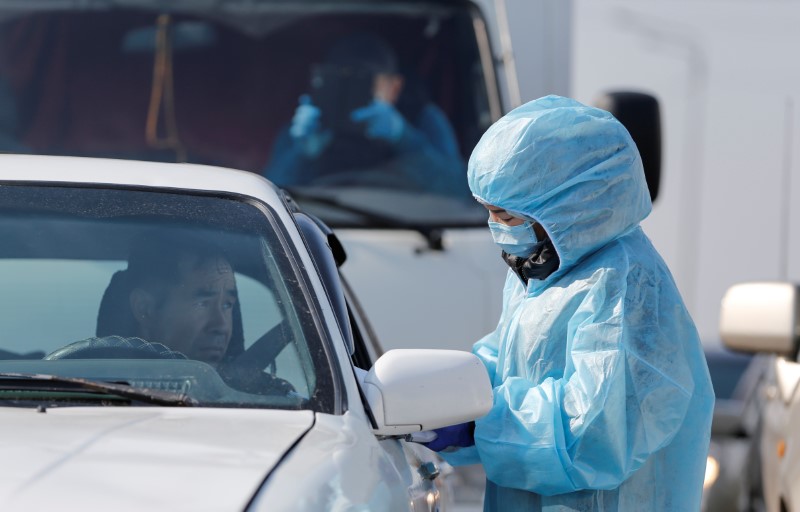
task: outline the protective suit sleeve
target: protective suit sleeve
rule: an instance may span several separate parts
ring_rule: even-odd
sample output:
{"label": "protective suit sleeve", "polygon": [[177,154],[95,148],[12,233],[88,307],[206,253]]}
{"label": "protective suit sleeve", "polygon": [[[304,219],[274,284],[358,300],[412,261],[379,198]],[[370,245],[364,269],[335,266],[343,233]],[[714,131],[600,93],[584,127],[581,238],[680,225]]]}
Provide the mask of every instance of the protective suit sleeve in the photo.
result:
{"label": "protective suit sleeve", "polygon": [[[610,271],[598,277],[583,296],[573,313],[555,319],[563,324],[550,332],[565,332],[567,340],[549,339],[545,343],[565,343],[567,351],[563,377],[548,376],[536,384],[524,376],[509,377],[494,386],[494,405],[486,416],[476,421],[475,442],[488,479],[501,486],[522,489],[544,495],[554,495],[585,489],[614,489],[641,467],[650,455],[668,444],[681,426],[688,408],[694,386],[689,367],[674,337],[683,334],[672,327],[674,303],[661,304],[658,286],[640,282],[626,283],[641,277],[634,272],[627,280]],[[524,344],[524,332],[517,332],[516,337],[506,343]],[[529,367],[537,362],[528,360]]]}
{"label": "protective suit sleeve", "polygon": [[442,110],[432,103],[428,103],[421,110],[414,124],[426,137],[437,150],[445,156],[449,158],[460,159],[461,157],[455,131]]}
{"label": "protective suit sleeve", "polygon": [[262,171],[263,175],[277,185],[285,187],[306,185],[319,175],[315,165],[320,153],[330,141],[330,132],[317,132],[302,138],[297,138],[290,135],[290,127],[285,127],[278,135],[271,151],[268,163]]}
{"label": "protective suit sleeve", "polygon": [[409,123],[405,123],[403,129],[401,137],[394,145],[396,153],[401,156],[404,168],[409,178],[415,182],[421,190],[432,193],[445,196],[465,199],[470,197],[466,176],[465,164],[459,156],[449,156],[439,151],[431,142],[424,133]]}
{"label": "protective suit sleeve", "polygon": [[472,352],[482,361],[488,372],[490,381],[493,385],[497,385],[496,380],[499,346],[507,324],[512,305],[519,301],[525,293],[525,289],[520,280],[510,269],[507,274],[503,292],[503,302],[500,319],[495,330],[485,336],[473,345]]}
{"label": "protective suit sleeve", "polygon": [[279,186],[290,186],[297,185],[302,183],[302,177],[297,174],[304,167],[301,165],[303,158],[302,152],[295,140],[289,133],[289,127],[285,127],[278,135],[272,148],[268,163],[263,170],[262,174]]}

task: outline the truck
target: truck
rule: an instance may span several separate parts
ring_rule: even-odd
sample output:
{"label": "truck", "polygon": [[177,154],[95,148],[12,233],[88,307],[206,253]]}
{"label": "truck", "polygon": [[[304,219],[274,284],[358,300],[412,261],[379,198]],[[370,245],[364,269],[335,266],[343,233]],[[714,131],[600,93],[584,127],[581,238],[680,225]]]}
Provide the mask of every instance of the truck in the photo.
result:
{"label": "truck", "polygon": [[[262,0],[258,1],[132,0],[1,0],[0,5],[0,151],[75,156],[105,157],[220,165],[266,175],[278,140],[291,121],[301,96],[311,91],[313,74],[336,39],[357,31],[377,34],[393,47],[405,84],[397,108],[410,120],[424,104],[434,105],[452,126],[462,189],[467,190],[463,176],[470,151],[488,125],[521,101],[511,39],[511,21],[503,1],[433,0]],[[458,197],[444,197],[422,185],[393,177],[390,166],[382,165],[346,184],[341,178],[289,187],[293,198],[335,228],[349,255],[345,274],[358,293],[383,345],[394,348],[429,347],[467,349],[481,336],[492,329],[499,315],[499,296],[506,268],[485,227],[485,211],[465,193]],[[552,78],[538,84],[540,92],[563,87],[568,61],[560,59],[563,45],[552,40],[566,38],[567,11],[558,9],[541,19],[558,19],[558,24],[542,23],[541,39],[523,56],[529,68],[533,58],[540,75]],[[333,101],[345,104],[357,86],[352,81]],[[550,2],[533,2],[544,9]]]}

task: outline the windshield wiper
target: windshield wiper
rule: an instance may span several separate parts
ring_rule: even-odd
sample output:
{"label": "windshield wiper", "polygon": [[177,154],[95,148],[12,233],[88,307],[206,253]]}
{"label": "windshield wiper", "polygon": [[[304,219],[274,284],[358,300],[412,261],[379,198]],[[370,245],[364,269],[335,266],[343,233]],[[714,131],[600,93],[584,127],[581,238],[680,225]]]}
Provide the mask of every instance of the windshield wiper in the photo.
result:
{"label": "windshield wiper", "polygon": [[385,215],[344,202],[334,197],[327,195],[310,193],[293,187],[283,187],[293,199],[301,201],[312,201],[323,205],[330,206],[348,213],[352,213],[364,217],[370,224],[398,228],[419,229],[415,226],[411,226],[391,215]]}
{"label": "windshield wiper", "polygon": [[156,405],[171,406],[198,406],[199,402],[186,394],[147,388],[136,388],[125,384],[97,381],[87,379],[44,374],[36,374],[5,372],[0,372],[0,391],[28,390],[60,392],[80,390],[85,390],[129,399]]}
{"label": "windshield wiper", "polygon": [[428,248],[432,250],[443,250],[441,228],[425,226],[400,220],[393,216],[378,213],[343,202],[333,197],[305,192],[292,187],[283,187],[294,200],[315,202],[327,206],[331,206],[345,212],[355,214],[363,217],[369,226],[386,227],[397,229],[405,229],[418,232],[423,236],[428,244]]}

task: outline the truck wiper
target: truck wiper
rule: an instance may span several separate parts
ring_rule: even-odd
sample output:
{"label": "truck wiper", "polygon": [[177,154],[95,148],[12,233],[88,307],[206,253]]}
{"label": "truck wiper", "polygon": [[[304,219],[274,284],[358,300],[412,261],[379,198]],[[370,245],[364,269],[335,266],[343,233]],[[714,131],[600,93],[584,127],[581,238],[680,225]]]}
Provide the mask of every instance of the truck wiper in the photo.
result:
{"label": "truck wiper", "polygon": [[283,187],[294,200],[314,202],[327,206],[331,206],[342,211],[355,214],[364,218],[370,226],[388,227],[398,229],[405,229],[418,232],[424,237],[430,250],[443,250],[442,241],[442,229],[437,227],[430,227],[402,221],[391,215],[385,215],[344,202],[330,196],[305,192],[292,187]]}
{"label": "truck wiper", "polygon": [[92,392],[110,395],[156,405],[171,406],[198,406],[199,402],[186,394],[147,388],[132,387],[126,384],[90,380],[86,379],[45,374],[36,374],[5,372],[0,372],[0,392],[9,391],[32,390],[50,392],[73,392],[77,390],[87,390]]}
{"label": "truck wiper", "polygon": [[294,200],[315,202],[327,206],[331,206],[348,213],[352,213],[363,217],[372,224],[391,227],[415,229],[417,227],[410,226],[394,217],[390,215],[385,215],[344,202],[336,198],[323,194],[316,194],[303,191],[293,187],[283,187],[290,195]]}

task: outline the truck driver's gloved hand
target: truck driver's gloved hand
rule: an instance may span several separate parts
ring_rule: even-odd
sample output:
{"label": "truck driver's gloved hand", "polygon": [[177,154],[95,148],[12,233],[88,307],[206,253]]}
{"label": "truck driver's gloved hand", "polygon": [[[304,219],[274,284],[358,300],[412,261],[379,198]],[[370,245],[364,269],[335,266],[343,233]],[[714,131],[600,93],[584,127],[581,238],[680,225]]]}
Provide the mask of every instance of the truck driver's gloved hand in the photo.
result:
{"label": "truck driver's gloved hand", "polygon": [[375,99],[370,105],[356,109],[351,114],[351,120],[357,123],[364,123],[365,129],[365,134],[368,138],[379,139],[394,143],[398,141],[403,134],[406,121],[400,113],[389,103],[383,100]]}
{"label": "truck driver's gloved hand", "polygon": [[307,137],[319,130],[320,124],[321,112],[319,108],[312,104],[310,96],[303,94],[299,99],[299,104],[294,113],[289,131],[290,135],[296,139]]}
{"label": "truck driver's gloved hand", "polygon": [[475,426],[474,422],[470,422],[436,429],[430,432],[436,433],[436,437],[433,441],[420,443],[430,449],[438,452],[450,447],[468,447],[474,445],[474,432]]}
{"label": "truck driver's gloved hand", "polygon": [[299,99],[299,105],[295,111],[289,130],[289,134],[295,141],[304,156],[311,158],[316,158],[327,146],[331,139],[330,131],[322,130],[320,120],[322,114],[320,109],[316,106],[312,104],[311,99],[308,95],[302,95]]}

